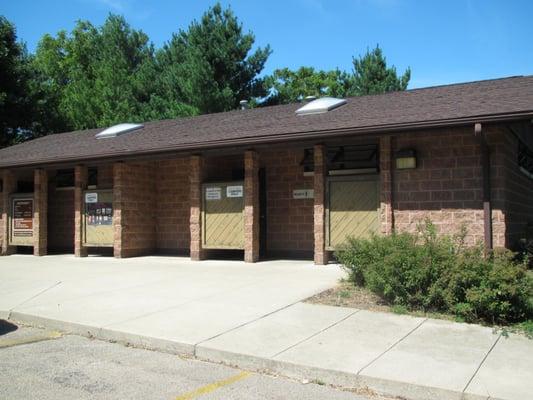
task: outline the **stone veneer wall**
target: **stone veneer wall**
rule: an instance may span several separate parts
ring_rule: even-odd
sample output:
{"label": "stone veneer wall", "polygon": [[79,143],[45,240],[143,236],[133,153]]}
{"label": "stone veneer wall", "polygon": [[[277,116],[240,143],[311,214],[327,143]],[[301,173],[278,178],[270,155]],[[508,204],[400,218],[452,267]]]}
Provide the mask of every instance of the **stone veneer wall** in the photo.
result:
{"label": "stone veneer wall", "polygon": [[181,158],[179,159],[164,160],[156,162],[156,207],[157,211],[156,222],[156,237],[157,241],[156,246],[158,251],[164,253],[171,253],[188,254],[190,243],[190,234],[189,223],[190,213],[189,190],[189,181],[190,163],[188,158]]}
{"label": "stone veneer wall", "polygon": [[[467,229],[466,244],[472,245],[483,240],[483,209],[481,156],[479,144],[473,133],[473,127],[465,128],[446,129],[398,135],[392,139],[392,154],[401,149],[410,148],[416,149],[418,168],[410,170],[399,170],[393,169],[392,180],[394,219],[394,226],[397,232],[405,231],[414,232],[427,217],[435,224],[440,234],[456,234],[463,226]],[[503,181],[499,180],[496,171],[501,161],[496,153],[491,159],[491,191],[493,203],[492,221],[494,246],[500,247],[505,245],[505,230],[503,194]],[[493,130],[489,141],[494,143],[500,135]],[[390,184],[387,179],[382,179],[382,190],[385,191]]]}
{"label": "stone veneer wall", "polygon": [[156,244],[156,173],[156,166],[154,162],[144,163],[117,163],[113,165],[114,183],[113,193],[114,207],[114,217],[115,239],[114,253],[115,257],[130,257],[151,254],[155,252]]}
{"label": "stone veneer wall", "polygon": [[269,151],[260,151],[259,156],[260,167],[265,168],[266,177],[267,219],[267,252],[274,256],[279,255],[312,257],[314,246],[314,218],[313,213],[314,199],[293,199],[293,189],[313,189],[313,176],[304,176],[303,168],[300,164],[304,156],[304,149],[277,149]]}

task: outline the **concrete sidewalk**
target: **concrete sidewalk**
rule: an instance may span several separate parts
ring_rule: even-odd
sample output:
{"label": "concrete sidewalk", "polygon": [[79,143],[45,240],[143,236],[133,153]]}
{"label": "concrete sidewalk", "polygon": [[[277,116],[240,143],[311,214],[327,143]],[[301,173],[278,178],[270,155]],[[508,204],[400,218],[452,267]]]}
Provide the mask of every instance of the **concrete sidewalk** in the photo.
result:
{"label": "concrete sidewalk", "polygon": [[316,267],[304,262],[268,262],[251,265],[231,261],[194,263],[182,258],[152,257],[123,260],[104,258],[77,259],[65,256],[39,258],[17,256],[0,258],[0,307],[4,318],[137,345],[257,370],[267,370],[294,378],[314,380],[346,387],[368,387],[380,392],[412,399],[527,399],[533,391],[533,341],[514,334],[505,339],[487,327],[360,310],[307,304],[302,300],[334,285],[343,274],[337,266]]}

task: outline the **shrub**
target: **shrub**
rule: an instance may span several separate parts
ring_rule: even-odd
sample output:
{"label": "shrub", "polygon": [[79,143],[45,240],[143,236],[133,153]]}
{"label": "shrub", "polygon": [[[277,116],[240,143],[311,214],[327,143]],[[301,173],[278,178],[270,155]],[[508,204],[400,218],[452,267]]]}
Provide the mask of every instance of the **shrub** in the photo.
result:
{"label": "shrub", "polygon": [[464,245],[465,230],[456,236],[438,236],[434,225],[427,220],[416,234],[404,233],[382,236],[374,235],[367,239],[348,239],[346,244],[336,252],[336,257],[348,272],[350,281],[357,285],[366,287],[394,306],[402,306],[414,310],[430,311],[451,313],[468,322],[481,321],[500,324],[522,321],[532,317],[533,279],[527,275],[526,262],[516,261],[516,255],[507,251],[496,252],[486,257],[481,246],[469,248]]}

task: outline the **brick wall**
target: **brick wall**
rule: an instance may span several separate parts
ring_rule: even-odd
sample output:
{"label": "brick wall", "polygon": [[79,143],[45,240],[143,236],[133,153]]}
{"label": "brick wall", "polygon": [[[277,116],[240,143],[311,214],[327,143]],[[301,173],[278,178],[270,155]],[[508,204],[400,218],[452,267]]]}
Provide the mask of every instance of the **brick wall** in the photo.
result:
{"label": "brick wall", "polygon": [[518,152],[518,139],[508,131],[503,135],[499,135],[500,139],[495,149],[498,155],[497,176],[500,182],[498,196],[503,199],[503,213],[502,218],[504,218],[506,227],[505,236],[506,245],[512,249],[516,248],[519,240],[526,237],[527,225],[533,223],[533,180],[524,174],[520,169],[517,162]]}
{"label": "brick wall", "polygon": [[[3,218],[5,214],[4,213],[4,198],[3,193],[4,192],[0,191],[0,247],[3,240],[4,231],[5,230],[1,228],[4,226],[4,222]],[[2,171],[0,171],[0,179],[2,175]],[[1,250],[0,248],[0,252],[1,254]]]}
{"label": "brick wall", "polygon": [[304,177],[303,168],[300,164],[304,155],[303,149],[278,149],[270,151],[261,151],[259,157],[261,167],[265,168],[266,177],[267,199],[267,253],[274,255],[285,255],[312,257],[314,245],[313,234],[314,236],[313,219],[314,199],[293,199],[293,189],[313,189],[313,176]]}
{"label": "brick wall", "polygon": [[111,164],[106,165],[98,166],[97,181],[97,189],[113,189],[113,165]]}
{"label": "brick wall", "polygon": [[[483,226],[482,177],[480,147],[473,133],[473,127],[468,127],[398,135],[393,142],[393,152],[406,147],[416,149],[418,167],[412,170],[395,170],[393,178],[394,216],[394,224],[397,231],[415,231],[418,225],[428,217],[436,226],[440,234],[457,234],[463,225],[467,230],[467,244],[472,245],[483,240]],[[496,176],[492,176],[493,218],[494,246],[505,246],[504,237],[505,227],[500,196],[502,182],[498,180]],[[493,158],[491,162],[496,163],[498,158]]]}
{"label": "brick wall", "polygon": [[114,253],[115,257],[130,257],[150,254],[154,253],[156,246],[156,182],[155,177],[156,165],[153,161],[145,163],[116,163],[113,168],[114,180],[114,216],[115,240]]}
{"label": "brick wall", "polygon": [[157,203],[156,230],[157,250],[163,253],[188,253],[190,237],[189,220],[190,215],[189,202],[189,158],[178,159],[159,161],[156,164],[156,177]]}
{"label": "brick wall", "polygon": [[12,254],[15,250],[15,246],[8,246],[8,235],[9,227],[8,223],[9,203],[9,195],[15,192],[17,187],[17,178],[13,171],[9,170],[4,170],[1,175],[2,181],[3,192],[2,193],[2,202],[4,206],[1,211],[2,215],[0,226],[0,231],[2,236],[1,241],[1,249],[0,254],[5,255]]}

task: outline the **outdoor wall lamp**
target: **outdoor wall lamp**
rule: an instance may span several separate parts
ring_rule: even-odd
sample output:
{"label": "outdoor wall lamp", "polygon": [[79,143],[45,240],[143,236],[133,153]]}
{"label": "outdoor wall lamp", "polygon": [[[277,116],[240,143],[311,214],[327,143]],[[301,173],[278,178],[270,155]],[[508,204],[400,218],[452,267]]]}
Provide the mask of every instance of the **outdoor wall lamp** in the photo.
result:
{"label": "outdoor wall lamp", "polygon": [[395,158],[396,164],[396,169],[412,169],[416,168],[416,151],[413,149],[402,149],[396,152]]}

